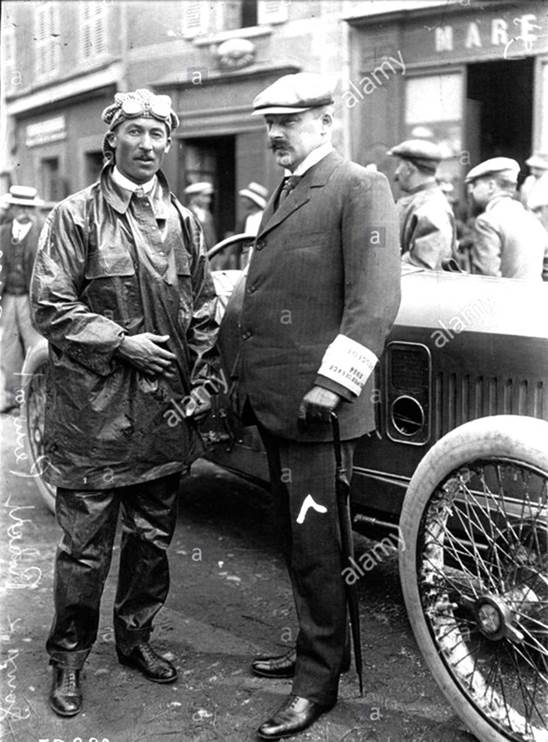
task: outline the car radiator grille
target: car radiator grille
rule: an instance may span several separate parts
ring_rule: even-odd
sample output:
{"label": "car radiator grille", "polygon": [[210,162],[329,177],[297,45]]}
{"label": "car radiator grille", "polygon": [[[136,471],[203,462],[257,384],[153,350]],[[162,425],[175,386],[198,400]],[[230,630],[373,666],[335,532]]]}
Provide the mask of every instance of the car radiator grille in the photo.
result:
{"label": "car radiator grille", "polygon": [[434,378],[433,398],[434,432],[436,440],[459,425],[477,418],[500,414],[519,414],[548,420],[548,412],[545,391],[543,382],[511,378],[507,379],[489,377],[438,373]]}

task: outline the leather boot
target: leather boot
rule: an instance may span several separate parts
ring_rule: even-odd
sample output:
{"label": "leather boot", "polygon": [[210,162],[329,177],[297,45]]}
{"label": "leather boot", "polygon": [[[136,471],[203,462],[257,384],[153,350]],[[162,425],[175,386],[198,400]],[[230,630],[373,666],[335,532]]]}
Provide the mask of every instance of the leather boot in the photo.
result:
{"label": "leather boot", "polygon": [[49,705],[58,716],[69,717],[74,716],[80,712],[82,705],[82,694],[80,684],[80,671],[55,664],[53,666],[53,680],[51,692],[49,698]]}
{"label": "leather boot", "polygon": [[143,642],[133,647],[129,654],[124,654],[117,648],[118,659],[120,663],[137,669],[146,677],[154,682],[161,683],[171,683],[177,680],[177,671],[173,665],[167,660],[160,656],[151,646],[148,642]]}

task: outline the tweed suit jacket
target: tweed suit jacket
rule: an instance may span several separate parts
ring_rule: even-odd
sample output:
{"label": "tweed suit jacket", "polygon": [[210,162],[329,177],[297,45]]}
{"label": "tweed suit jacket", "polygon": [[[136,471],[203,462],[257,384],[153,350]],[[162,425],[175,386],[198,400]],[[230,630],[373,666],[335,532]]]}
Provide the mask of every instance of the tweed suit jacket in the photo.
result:
{"label": "tweed suit jacket", "polygon": [[[290,440],[305,441],[331,440],[330,425],[323,425],[304,431],[298,426],[298,409],[303,396],[316,384],[337,392],[345,399],[338,409],[342,439],[358,437],[374,428],[373,373],[360,392],[338,382],[336,373],[324,375],[320,370],[327,350],[339,335],[354,349],[364,346],[379,358],[399,307],[400,299],[400,256],[397,213],[387,179],[381,173],[372,173],[332,152],[305,172],[294,190],[275,208],[281,186],[275,192],[266,207],[250,261],[241,317],[241,340],[239,374],[239,398],[243,407],[247,399],[259,421],[268,431]],[[341,358],[341,367],[349,363],[348,358]],[[345,372],[354,373],[354,368],[341,368]]]}

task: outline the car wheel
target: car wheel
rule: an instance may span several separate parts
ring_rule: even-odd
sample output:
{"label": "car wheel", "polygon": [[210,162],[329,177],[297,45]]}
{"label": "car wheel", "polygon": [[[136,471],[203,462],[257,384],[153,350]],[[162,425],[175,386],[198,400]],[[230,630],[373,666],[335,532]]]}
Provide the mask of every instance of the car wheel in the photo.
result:
{"label": "car wheel", "polygon": [[547,700],[548,680],[548,422],[520,416],[495,416],[466,423],[439,440],[422,460],[410,482],[401,513],[400,577],[407,611],[419,647],[440,688],[467,728],[483,742],[519,741],[544,742],[548,740]]}
{"label": "car wheel", "polygon": [[53,512],[55,512],[56,487],[50,485],[42,478],[47,466],[47,460],[44,450],[44,425],[46,394],[45,384],[48,355],[47,343],[39,344],[27,357],[23,370],[23,382],[24,398],[22,408],[22,415],[26,428],[25,440],[26,452],[30,462],[30,472],[34,479],[38,490],[47,507]]}

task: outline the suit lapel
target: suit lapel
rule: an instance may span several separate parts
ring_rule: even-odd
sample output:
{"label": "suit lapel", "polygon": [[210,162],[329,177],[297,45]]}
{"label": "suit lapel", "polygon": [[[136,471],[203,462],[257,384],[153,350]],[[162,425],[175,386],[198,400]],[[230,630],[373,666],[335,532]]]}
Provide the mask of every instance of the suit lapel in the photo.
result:
{"label": "suit lapel", "polygon": [[283,181],[279,185],[267,204],[260,227],[258,237],[261,237],[284,221],[296,211],[309,201],[314,188],[323,187],[342,158],[335,152],[331,152],[303,175],[301,180],[289,196],[285,198],[275,211],[274,206],[279,197]]}

